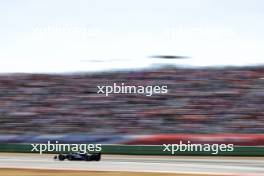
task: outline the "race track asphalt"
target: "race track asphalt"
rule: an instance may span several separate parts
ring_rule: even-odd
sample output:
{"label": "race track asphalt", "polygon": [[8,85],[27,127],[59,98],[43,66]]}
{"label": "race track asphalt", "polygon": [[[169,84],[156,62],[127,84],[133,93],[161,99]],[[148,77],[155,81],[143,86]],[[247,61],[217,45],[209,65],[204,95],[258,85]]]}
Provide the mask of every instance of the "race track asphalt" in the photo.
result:
{"label": "race track asphalt", "polygon": [[35,169],[76,170],[99,171],[119,171],[142,172],[150,172],[173,173],[195,173],[208,174],[212,175],[217,174],[223,174],[240,176],[241,175],[251,176],[252,174],[260,176],[264,175],[264,157],[197,157],[163,156],[136,156],[106,155],[102,156],[102,160],[98,162],[74,161],[55,161],[53,158],[54,155],[48,154],[24,154],[4,153],[0,153],[0,168],[16,168]]}

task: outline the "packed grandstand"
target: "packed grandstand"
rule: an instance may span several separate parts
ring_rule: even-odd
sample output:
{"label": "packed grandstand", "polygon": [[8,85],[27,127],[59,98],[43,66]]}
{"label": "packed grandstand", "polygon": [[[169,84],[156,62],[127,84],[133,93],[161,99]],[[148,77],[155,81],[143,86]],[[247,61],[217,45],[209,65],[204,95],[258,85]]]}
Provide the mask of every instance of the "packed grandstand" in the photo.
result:
{"label": "packed grandstand", "polygon": [[[168,67],[154,70],[128,71],[118,72],[90,73],[60,74],[0,74],[0,134],[22,134],[26,133],[41,134],[58,134],[77,133],[100,134],[141,134],[174,133],[263,133],[264,119],[264,94],[263,90],[264,84],[264,67],[198,68],[178,68]],[[168,86],[168,93],[154,95],[150,97],[134,94],[117,94],[106,96],[102,94],[97,94],[97,85],[104,85],[123,82],[129,85],[164,85]]]}

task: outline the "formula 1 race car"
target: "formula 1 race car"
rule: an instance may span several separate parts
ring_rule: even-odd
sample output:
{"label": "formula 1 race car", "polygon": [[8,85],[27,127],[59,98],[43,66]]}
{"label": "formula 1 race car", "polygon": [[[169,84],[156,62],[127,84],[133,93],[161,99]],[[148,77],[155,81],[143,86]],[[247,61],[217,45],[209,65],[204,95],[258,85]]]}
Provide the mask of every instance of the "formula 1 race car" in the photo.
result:
{"label": "formula 1 race car", "polygon": [[58,160],[62,161],[66,159],[71,160],[76,160],[91,161],[100,161],[101,159],[101,153],[91,153],[93,154],[87,153],[70,153],[68,154],[61,154],[54,156],[55,161],[56,160]]}

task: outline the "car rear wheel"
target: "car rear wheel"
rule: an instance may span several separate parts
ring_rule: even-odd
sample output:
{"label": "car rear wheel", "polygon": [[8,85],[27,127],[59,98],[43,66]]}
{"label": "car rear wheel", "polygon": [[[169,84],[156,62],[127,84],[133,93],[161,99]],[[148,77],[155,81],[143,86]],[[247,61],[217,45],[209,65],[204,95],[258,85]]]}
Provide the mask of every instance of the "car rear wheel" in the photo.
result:
{"label": "car rear wheel", "polygon": [[60,161],[61,161],[65,160],[65,156],[61,154],[60,153],[58,157]]}

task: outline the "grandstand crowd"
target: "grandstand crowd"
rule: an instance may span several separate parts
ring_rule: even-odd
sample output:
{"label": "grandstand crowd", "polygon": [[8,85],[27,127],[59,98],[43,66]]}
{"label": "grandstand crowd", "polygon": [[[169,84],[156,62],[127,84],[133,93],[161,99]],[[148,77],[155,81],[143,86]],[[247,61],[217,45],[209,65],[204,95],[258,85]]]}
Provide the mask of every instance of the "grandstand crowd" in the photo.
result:
{"label": "grandstand crowd", "polygon": [[[171,133],[264,133],[264,67],[206,68],[178,68],[169,67],[152,70],[94,73],[56,74],[0,74],[0,134],[57,134],[78,133],[101,134],[146,134]],[[107,97],[103,94],[97,94],[97,86],[123,82],[127,85],[163,85],[168,86],[168,93],[148,96],[133,94],[112,94]]]}

